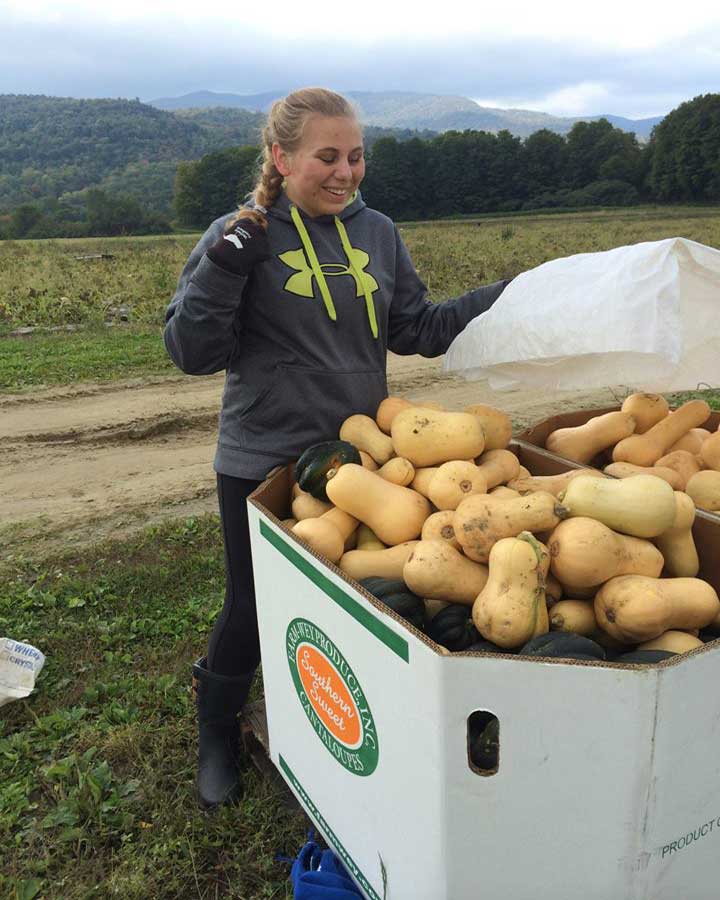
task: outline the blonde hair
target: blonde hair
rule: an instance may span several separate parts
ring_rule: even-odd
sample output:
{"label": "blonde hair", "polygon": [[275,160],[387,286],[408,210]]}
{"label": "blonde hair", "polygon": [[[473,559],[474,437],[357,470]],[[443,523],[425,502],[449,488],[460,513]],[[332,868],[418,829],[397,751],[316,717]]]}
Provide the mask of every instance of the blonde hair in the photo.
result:
{"label": "blonde hair", "polygon": [[250,219],[266,228],[267,222],[264,212],[274,204],[282,190],[283,178],[273,162],[272,145],[277,142],[285,152],[292,154],[299,148],[302,142],[304,129],[308,118],[314,114],[331,117],[344,117],[358,119],[355,108],[344,96],[323,88],[302,88],[274,102],[268,115],[267,122],[262,131],[262,148],[260,173],[252,193],[257,209],[242,206],[228,227],[232,227],[241,218]]}

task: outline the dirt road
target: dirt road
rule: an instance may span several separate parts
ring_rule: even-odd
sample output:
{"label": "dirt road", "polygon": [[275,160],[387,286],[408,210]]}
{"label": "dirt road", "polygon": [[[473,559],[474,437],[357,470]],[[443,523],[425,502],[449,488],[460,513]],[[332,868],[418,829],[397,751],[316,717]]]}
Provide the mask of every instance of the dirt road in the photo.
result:
{"label": "dirt road", "polygon": [[[193,378],[182,375],[106,385],[85,385],[0,397],[0,542],[4,553],[34,554],[69,545],[78,545],[107,536],[125,534],[138,527],[176,515],[188,515],[215,510],[215,483],[212,465],[223,376]],[[516,391],[500,394],[491,393],[486,382],[473,382],[441,373],[441,360],[391,356],[388,363],[390,393],[416,400],[434,400],[453,410],[472,403],[490,403],[508,411],[518,428],[567,407],[601,406],[613,401],[613,392],[575,393],[550,398],[539,392]]]}

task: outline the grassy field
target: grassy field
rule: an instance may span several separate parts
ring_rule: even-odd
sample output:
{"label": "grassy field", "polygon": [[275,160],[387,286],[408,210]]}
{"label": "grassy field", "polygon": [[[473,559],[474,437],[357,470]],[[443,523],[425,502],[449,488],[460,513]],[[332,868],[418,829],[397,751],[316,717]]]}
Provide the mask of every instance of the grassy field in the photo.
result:
{"label": "grassy field", "polygon": [[[222,544],[217,517],[207,516],[149,528],[129,540],[97,545],[79,555],[48,558],[5,558],[0,561],[0,634],[32,641],[47,653],[48,661],[31,700],[11,703],[0,711],[0,898],[61,900],[231,897],[246,900],[292,897],[286,864],[274,861],[278,853],[293,855],[305,838],[307,821],[284,805],[282,792],[246,766],[247,793],[241,806],[208,817],[197,810],[193,795],[195,729],[189,694],[189,667],[206,647],[208,633],[223,600]],[[161,337],[163,314],[179,273],[197,235],[148,238],[0,243],[0,392],[31,390],[40,386],[165,374],[175,371],[165,355]],[[402,233],[434,300],[454,296],[480,283],[511,276],[557,256],[679,235],[720,248],[720,220],[715,209],[630,210],[563,215],[487,217],[474,221],[403,224]],[[84,325],[80,332],[11,337],[14,327]],[[131,324],[110,329],[102,325],[119,305],[131,308]],[[108,253],[113,259],[78,260],[77,256]],[[703,394],[720,409],[718,394]]]}
{"label": "grassy field", "polygon": [[[80,380],[101,380],[167,373],[171,369],[160,338],[165,309],[175,289],[177,278],[199,235],[176,235],[159,237],[0,242],[0,391],[13,391]],[[575,253],[598,251],[634,242],[681,236],[720,248],[720,209],[675,207],[499,217],[425,223],[406,223],[400,226],[416,266],[435,301],[456,296],[480,284],[515,275],[548,260]],[[56,327],[70,324],[90,327],[87,333],[65,333],[17,338],[7,336],[19,327]],[[116,317],[119,306],[129,308],[131,325],[105,329],[102,324]],[[78,259],[99,254],[112,258]]]}
{"label": "grassy field", "polygon": [[[244,900],[291,897],[287,864],[274,862],[277,854],[294,855],[307,834],[305,817],[287,809],[277,788],[246,767],[247,796],[241,806],[209,817],[197,810],[193,794],[195,747],[189,688],[189,664],[205,651],[208,631],[221,606],[223,587],[222,542],[216,517],[204,517],[150,529],[131,541],[100,545],[79,557],[54,558],[32,563],[24,559],[5,560],[0,568],[0,635],[22,636],[43,649],[49,657],[32,701],[15,701],[0,710],[0,896],[11,898],[55,898],[59,900],[235,897]],[[259,678],[252,695],[261,695]]]}

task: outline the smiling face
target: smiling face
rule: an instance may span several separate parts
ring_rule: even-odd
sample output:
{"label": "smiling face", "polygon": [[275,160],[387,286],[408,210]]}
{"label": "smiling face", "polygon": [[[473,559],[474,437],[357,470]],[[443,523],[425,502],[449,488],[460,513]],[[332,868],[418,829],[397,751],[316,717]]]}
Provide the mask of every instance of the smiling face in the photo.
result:
{"label": "smiling face", "polygon": [[365,166],[361,131],[358,123],[354,118],[313,115],[306,121],[300,146],[294,153],[287,153],[276,142],[272,148],[275,166],[285,179],[287,197],[311,217],[329,214],[339,214],[361,182],[365,172]]}

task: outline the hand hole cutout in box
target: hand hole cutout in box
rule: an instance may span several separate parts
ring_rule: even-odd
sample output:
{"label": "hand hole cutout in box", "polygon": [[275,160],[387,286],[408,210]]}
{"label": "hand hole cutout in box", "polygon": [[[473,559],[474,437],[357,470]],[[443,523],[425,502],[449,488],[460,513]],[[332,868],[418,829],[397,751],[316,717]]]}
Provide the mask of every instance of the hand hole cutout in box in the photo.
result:
{"label": "hand hole cutout in box", "polygon": [[498,773],[499,763],[499,749],[500,731],[498,718],[492,712],[479,710],[472,713],[467,719],[467,743],[468,765],[474,773],[485,776],[490,776]]}

